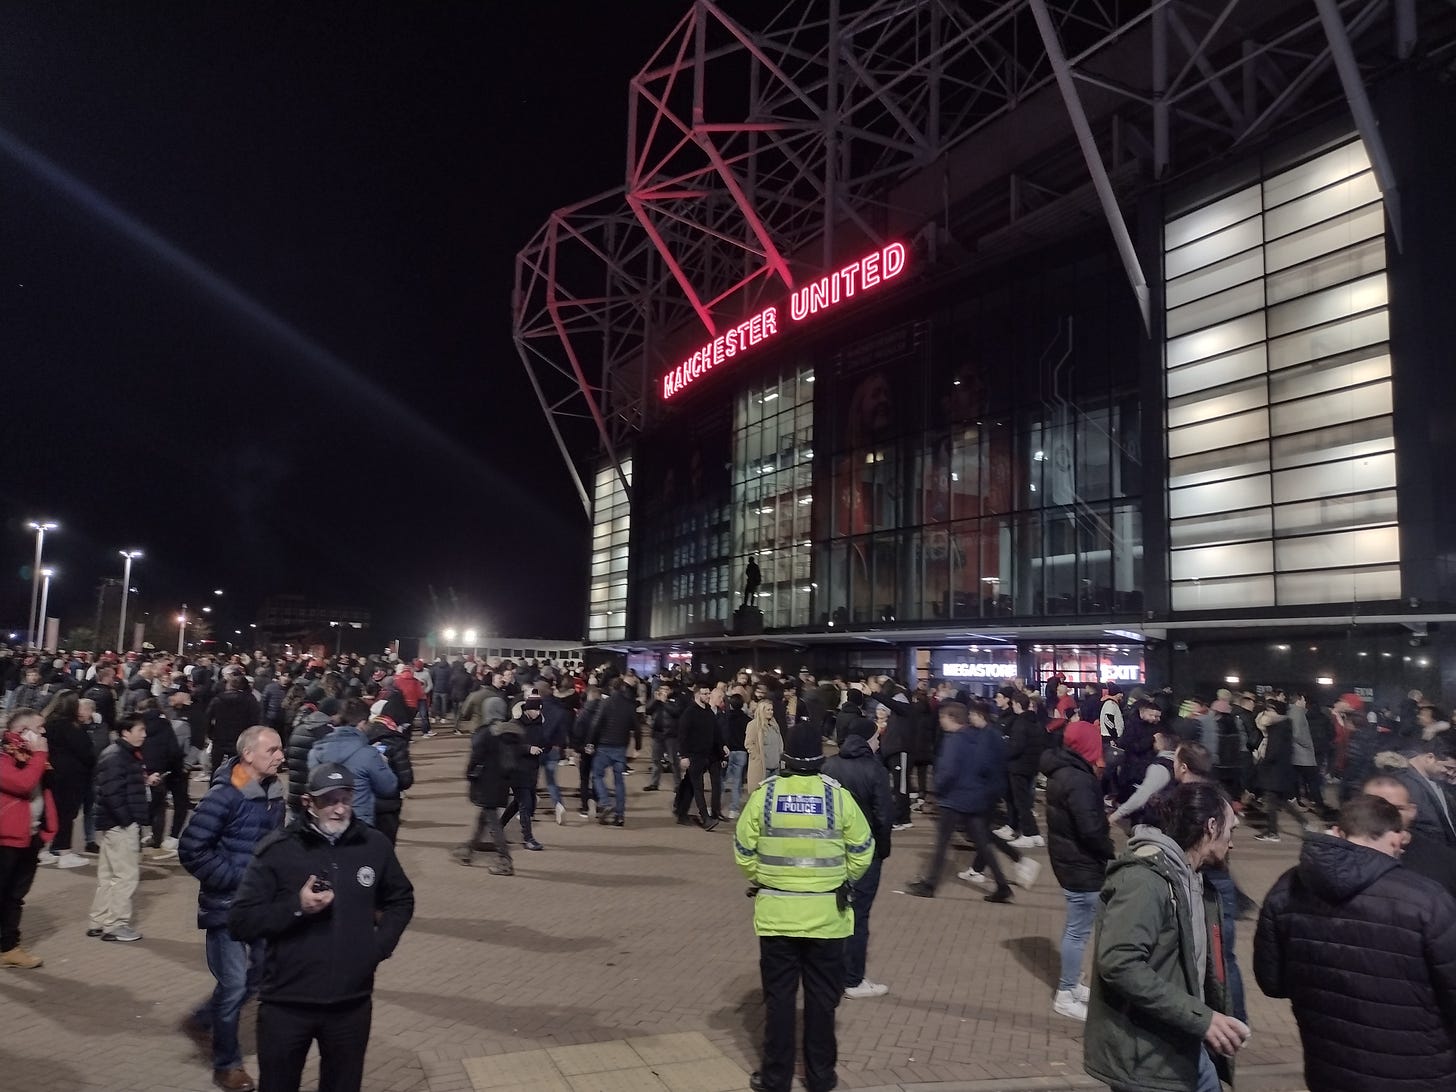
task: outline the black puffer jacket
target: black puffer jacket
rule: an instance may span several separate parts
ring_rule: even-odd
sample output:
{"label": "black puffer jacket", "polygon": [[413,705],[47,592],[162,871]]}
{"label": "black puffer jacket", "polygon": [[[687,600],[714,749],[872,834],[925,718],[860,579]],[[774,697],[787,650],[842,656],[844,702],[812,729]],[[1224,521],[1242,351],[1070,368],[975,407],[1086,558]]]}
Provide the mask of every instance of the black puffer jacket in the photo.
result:
{"label": "black puffer jacket", "polygon": [[827,758],[822,771],[849,791],[868,821],[875,840],[875,859],[880,860],[890,857],[893,814],[893,801],[889,770],[872,750],[863,736],[849,735],[841,746],[837,755]]}
{"label": "black puffer jacket", "polygon": [[389,795],[377,794],[375,805],[376,814],[382,812],[399,812],[402,808],[402,795],[413,786],[413,771],[408,740],[402,732],[393,730],[386,725],[377,721],[371,721],[365,727],[366,735],[370,743],[377,747],[382,743],[384,757],[395,774],[398,783],[396,791]]}
{"label": "black puffer jacket", "polygon": [[240,734],[250,726],[260,723],[259,703],[249,690],[237,691],[226,691],[214,698],[209,705],[206,717],[206,725],[210,741],[222,754],[231,755],[236,753],[236,743]]}
{"label": "black puffer jacket", "polygon": [[1007,724],[1006,738],[1007,742],[1006,756],[1008,773],[1024,776],[1035,774],[1038,770],[1047,734],[1030,710],[1011,716]]}
{"label": "black puffer jacket", "polygon": [[1045,795],[1049,853],[1054,874],[1063,889],[1079,892],[1096,891],[1102,889],[1107,865],[1116,855],[1112,842],[1098,776],[1086,760],[1072,751],[1063,748],[1042,752],[1041,771],[1048,778]]}
{"label": "black puffer jacket", "polygon": [[119,741],[107,747],[98,760],[95,777],[95,797],[93,816],[96,828],[101,831],[125,827],[133,824],[146,825],[149,820],[149,795],[141,751]]}
{"label": "black puffer jacket", "polygon": [[589,728],[589,742],[599,746],[625,747],[630,743],[637,728],[637,717],[635,705],[630,695],[625,691],[615,691],[603,701]]}
{"label": "black puffer jacket", "polygon": [[285,756],[285,767],[288,775],[287,804],[291,815],[301,811],[301,797],[308,777],[308,758],[313,744],[329,735],[335,726],[332,718],[316,709],[312,709],[301,717],[296,719],[288,739]]}
{"label": "black puffer jacket", "polygon": [[1306,1084],[1313,1089],[1338,1089],[1342,1092],[1412,1092],[1456,1087],[1456,904],[1438,885],[1403,868],[1397,860],[1375,850],[1328,835],[1315,835],[1305,841],[1298,866],[1282,875],[1266,897],[1255,936],[1254,967],[1259,986],[1271,997],[1290,998],[1304,1049]]}

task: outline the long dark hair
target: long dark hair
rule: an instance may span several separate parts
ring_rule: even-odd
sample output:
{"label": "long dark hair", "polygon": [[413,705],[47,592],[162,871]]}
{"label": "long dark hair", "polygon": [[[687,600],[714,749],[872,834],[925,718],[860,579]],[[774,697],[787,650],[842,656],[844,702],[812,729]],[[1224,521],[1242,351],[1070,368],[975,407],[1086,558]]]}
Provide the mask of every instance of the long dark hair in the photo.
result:
{"label": "long dark hair", "polygon": [[1189,850],[1200,842],[1205,835],[1208,821],[1214,818],[1218,832],[1223,830],[1230,799],[1221,786],[1213,782],[1185,782],[1162,794],[1153,815],[1153,824],[1157,826],[1184,851]]}
{"label": "long dark hair", "polygon": [[40,713],[46,721],[65,721],[74,722],[78,720],[79,696],[75,690],[67,689],[55,694]]}

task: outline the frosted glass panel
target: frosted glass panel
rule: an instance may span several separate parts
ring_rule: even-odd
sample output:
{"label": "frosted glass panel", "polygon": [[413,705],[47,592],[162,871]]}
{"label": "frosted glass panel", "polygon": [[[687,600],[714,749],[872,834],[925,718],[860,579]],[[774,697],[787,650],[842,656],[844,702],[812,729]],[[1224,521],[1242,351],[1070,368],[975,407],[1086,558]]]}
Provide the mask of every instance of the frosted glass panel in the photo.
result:
{"label": "frosted glass panel", "polygon": [[1261,408],[1252,412],[1201,424],[1168,430],[1168,454],[1173,458],[1237,444],[1242,444],[1269,437],[1269,415],[1267,409]]}
{"label": "frosted glass panel", "polygon": [[1262,343],[1205,361],[1187,365],[1169,372],[1167,376],[1167,389],[1169,398],[1176,398],[1196,391],[1255,376],[1263,376],[1267,371],[1267,347]]}
{"label": "frosted glass panel", "polygon": [[1226,514],[1222,513],[1190,519],[1172,521],[1170,528],[1170,539],[1172,547],[1213,544],[1271,537],[1272,531],[1270,509],[1265,508],[1250,511]]}
{"label": "frosted glass panel", "polygon": [[1271,273],[1362,241],[1377,238],[1383,239],[1385,229],[1383,207],[1379,201],[1268,244],[1264,249],[1267,269]]}
{"label": "frosted glass panel", "polygon": [[1168,426],[1176,427],[1265,406],[1267,400],[1268,382],[1262,375],[1239,383],[1203,392],[1170,401],[1168,409]]}
{"label": "frosted glass panel", "polygon": [[1278,369],[1384,342],[1389,339],[1388,314],[1384,310],[1375,313],[1349,319],[1293,334],[1269,342],[1269,363],[1271,368]]}
{"label": "frosted glass panel", "polygon": [[1400,599],[1401,589],[1399,566],[1387,566],[1331,572],[1311,572],[1282,575],[1277,579],[1280,604],[1308,604],[1369,602]]}
{"label": "frosted glass panel", "polygon": [[1339,497],[1282,505],[1275,512],[1275,532],[1282,535],[1297,534],[1323,530],[1335,530],[1387,523],[1395,520],[1397,512],[1397,493],[1392,490],[1351,497]]}
{"label": "frosted glass panel", "polygon": [[1337,391],[1301,400],[1275,405],[1271,410],[1274,434],[1279,435],[1319,428],[1333,421],[1348,421],[1369,417],[1387,415],[1392,412],[1392,394],[1390,380],[1383,380],[1367,386]]}
{"label": "frosted glass panel", "polygon": [[1172,250],[1195,240],[1221,230],[1261,212],[1262,200],[1259,185],[1253,185],[1167,223],[1164,230],[1164,246],[1166,250]]}
{"label": "frosted glass panel", "polygon": [[1269,378],[1270,400],[1278,402],[1380,380],[1390,376],[1390,356],[1382,349],[1363,351],[1372,354],[1339,357],[1280,371]]}
{"label": "frosted glass panel", "polygon": [[1171,518],[1213,514],[1238,509],[1262,506],[1270,504],[1270,484],[1268,476],[1260,475],[1249,478],[1181,489],[1170,490],[1169,511]]}
{"label": "frosted glass panel", "polygon": [[1271,208],[1320,189],[1359,173],[1370,169],[1370,163],[1362,142],[1357,140],[1325,153],[1305,163],[1282,172],[1263,183],[1263,203],[1265,208]]}
{"label": "frosted glass panel", "polygon": [[1270,575],[1256,575],[1210,581],[1174,583],[1172,587],[1172,604],[1175,610],[1195,611],[1239,608],[1274,604],[1274,577]]}
{"label": "frosted glass panel", "polygon": [[1273,570],[1273,544],[1266,540],[1238,544],[1173,551],[1171,557],[1171,575],[1174,580],[1203,579],[1243,575]]}
{"label": "frosted glass panel", "polygon": [[1260,277],[1264,273],[1263,248],[1257,247],[1170,281],[1165,286],[1165,307],[1174,308],[1211,294]]}
{"label": "frosted glass panel", "polygon": [[1249,186],[1168,223],[1165,230],[1165,413],[1172,599],[1176,610],[1207,610],[1389,598],[1399,593],[1399,547],[1383,206],[1363,145],[1355,139],[1260,182],[1256,200]]}
{"label": "frosted glass panel", "polygon": [[1398,529],[1390,526],[1307,536],[1299,538],[1281,539],[1276,546],[1278,566],[1281,571],[1368,565],[1399,561]]}
{"label": "frosted glass panel", "polygon": [[1269,445],[1263,441],[1170,460],[1169,466],[1169,488],[1177,488],[1207,483],[1264,472],[1270,469]]}
{"label": "frosted glass panel", "polygon": [[1226,290],[1170,311],[1166,319],[1166,334],[1174,337],[1260,309],[1264,306],[1264,285],[1259,279]]}
{"label": "frosted glass panel", "polygon": [[1165,278],[1174,278],[1260,245],[1263,241],[1263,234],[1260,218],[1256,217],[1170,252],[1165,256],[1164,267]]}
{"label": "frosted glass panel", "polygon": [[1265,314],[1261,311],[1198,332],[1169,340],[1166,349],[1167,367],[1174,367],[1231,351],[1265,338]]}
{"label": "frosted glass panel", "polygon": [[1383,237],[1377,237],[1327,256],[1269,276],[1265,283],[1268,303],[1275,304],[1385,269],[1385,250]]}
{"label": "frosted glass panel", "polygon": [[1300,329],[1321,324],[1383,306],[1387,303],[1386,279],[1383,271],[1353,282],[1332,287],[1269,309],[1268,327],[1269,337],[1275,337]]}
{"label": "frosted glass panel", "polygon": [[1378,199],[1380,195],[1373,173],[1368,171],[1322,190],[1265,212],[1263,219],[1266,238],[1274,239],[1344,213]]}
{"label": "frosted glass panel", "polygon": [[1272,464],[1280,470],[1296,466],[1363,457],[1393,451],[1394,443],[1391,417],[1381,417],[1362,421],[1336,424],[1291,436],[1277,437],[1272,444]]}
{"label": "frosted glass panel", "polygon": [[1370,490],[1395,488],[1396,481],[1394,453],[1283,471],[1274,472],[1274,501],[1280,503]]}

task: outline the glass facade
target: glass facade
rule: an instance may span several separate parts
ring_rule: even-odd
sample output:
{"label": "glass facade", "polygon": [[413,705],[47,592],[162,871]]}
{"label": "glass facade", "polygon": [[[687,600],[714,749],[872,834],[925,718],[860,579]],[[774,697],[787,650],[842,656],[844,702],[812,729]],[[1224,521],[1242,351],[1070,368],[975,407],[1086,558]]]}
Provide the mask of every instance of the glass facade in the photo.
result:
{"label": "glass facade", "polygon": [[[628,498],[615,468],[608,464],[597,471],[594,484],[593,531],[589,601],[588,638],[593,641],[622,639],[626,636],[628,567],[631,522]],[[622,473],[630,486],[632,479],[632,461],[629,457],[622,462]]]}
{"label": "glass facade", "polygon": [[1390,600],[1401,596],[1383,206],[1362,142],[1353,140],[1173,218],[1165,226],[1167,439],[1172,605],[1177,611]]}
{"label": "glass facade", "polygon": [[732,571],[740,583],[750,557],[761,571],[761,584],[753,603],[763,612],[765,628],[801,627],[809,622],[813,584],[811,566],[814,504],[813,457],[815,376],[812,367],[791,368],[737,393],[734,404],[732,478]]}

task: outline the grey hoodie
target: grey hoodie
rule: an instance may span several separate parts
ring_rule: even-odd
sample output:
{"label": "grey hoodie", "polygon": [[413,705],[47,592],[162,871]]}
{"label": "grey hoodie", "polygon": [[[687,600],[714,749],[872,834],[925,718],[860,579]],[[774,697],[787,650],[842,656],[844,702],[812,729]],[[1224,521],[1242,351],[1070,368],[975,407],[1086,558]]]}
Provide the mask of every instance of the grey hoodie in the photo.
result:
{"label": "grey hoodie", "polygon": [[1182,849],[1159,828],[1146,825],[1137,825],[1127,845],[1130,851],[1143,856],[1155,852],[1161,852],[1168,864],[1169,871],[1183,884],[1185,901],[1189,909],[1195,955],[1195,966],[1206,969],[1208,936],[1203,894],[1203,882],[1201,876],[1191,868]]}

